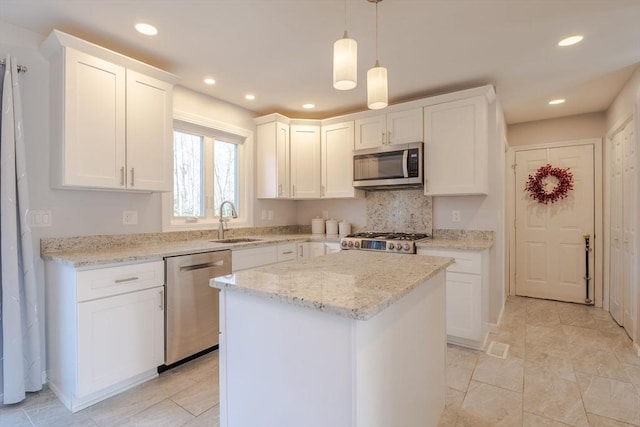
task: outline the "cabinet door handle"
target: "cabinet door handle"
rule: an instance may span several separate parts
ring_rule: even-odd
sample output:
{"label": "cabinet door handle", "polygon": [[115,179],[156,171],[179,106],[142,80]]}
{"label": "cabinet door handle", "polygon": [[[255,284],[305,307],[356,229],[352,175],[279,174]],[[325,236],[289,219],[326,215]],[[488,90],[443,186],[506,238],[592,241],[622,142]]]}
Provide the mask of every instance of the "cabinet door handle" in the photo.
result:
{"label": "cabinet door handle", "polygon": [[125,185],[124,181],[125,175],[125,170],[124,166],[120,168],[120,185],[123,186]]}
{"label": "cabinet door handle", "polygon": [[164,309],[164,291],[162,290],[159,291],[160,300],[159,307],[162,312]]}
{"label": "cabinet door handle", "polygon": [[383,145],[386,144],[385,139],[385,133],[383,130],[381,133],[382,138],[380,139],[382,139],[382,143]]}
{"label": "cabinet door handle", "polygon": [[326,195],[326,189],[324,185],[322,185],[321,190],[321,195],[324,196]]}
{"label": "cabinet door handle", "polygon": [[133,276],[128,278],[122,279],[116,279],[115,282],[117,284],[129,282],[139,280],[139,277],[135,276]]}
{"label": "cabinet door handle", "polygon": [[131,187],[135,186],[134,185],[134,168],[131,168]]}
{"label": "cabinet door handle", "polygon": [[392,143],[391,138],[391,131],[388,131],[387,134],[387,143],[390,144]]}

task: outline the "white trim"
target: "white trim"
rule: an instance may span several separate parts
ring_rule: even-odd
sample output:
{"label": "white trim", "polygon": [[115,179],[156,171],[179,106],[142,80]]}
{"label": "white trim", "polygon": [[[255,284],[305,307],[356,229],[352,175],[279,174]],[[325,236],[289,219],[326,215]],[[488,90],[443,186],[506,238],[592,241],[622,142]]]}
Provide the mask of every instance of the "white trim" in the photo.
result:
{"label": "white trim", "polygon": [[502,319],[504,314],[505,302],[503,302],[501,311],[500,311],[497,322],[495,323],[489,323],[489,332],[495,334],[499,333],[499,327],[502,321]]}
{"label": "white trim", "polygon": [[[527,151],[549,148],[557,148],[584,145],[594,145],[594,201],[595,205],[594,228],[595,232],[593,238],[595,263],[593,276],[594,282],[594,304],[602,308],[604,291],[603,284],[604,236],[603,231],[603,172],[602,167],[603,163],[602,138],[589,138],[587,139],[574,140],[510,147],[508,155],[509,161],[508,169],[515,163],[516,152]],[[515,173],[507,171],[507,203],[508,207],[507,220],[510,235],[509,254],[509,295],[515,295]]]}
{"label": "white trim", "polygon": [[[254,132],[237,126],[180,110],[174,110],[173,119],[188,124],[192,124],[206,129],[239,136],[244,139],[243,143],[238,144],[239,158],[239,174],[240,201],[241,207],[240,218],[231,220],[227,224],[228,228],[253,227],[254,210]],[[162,193],[162,232],[175,231],[216,229],[219,223],[217,219],[200,220],[194,223],[174,222],[172,214],[172,191]]]}

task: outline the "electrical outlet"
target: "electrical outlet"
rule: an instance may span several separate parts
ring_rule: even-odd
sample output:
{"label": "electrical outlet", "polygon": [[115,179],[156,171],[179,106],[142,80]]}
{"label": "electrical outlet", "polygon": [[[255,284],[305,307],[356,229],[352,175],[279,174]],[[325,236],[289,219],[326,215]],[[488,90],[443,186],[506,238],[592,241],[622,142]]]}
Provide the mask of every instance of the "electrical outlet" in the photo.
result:
{"label": "electrical outlet", "polygon": [[459,210],[453,210],[452,213],[451,221],[454,222],[460,222],[461,220],[461,214]]}
{"label": "electrical outlet", "polygon": [[322,213],[322,218],[326,220],[329,219],[329,211],[327,210],[323,210]]}
{"label": "electrical outlet", "polygon": [[138,215],[137,211],[123,211],[122,214],[122,223],[125,225],[134,225],[138,223]]}
{"label": "electrical outlet", "polygon": [[274,215],[273,210],[268,210],[268,220],[272,220],[274,219]]}

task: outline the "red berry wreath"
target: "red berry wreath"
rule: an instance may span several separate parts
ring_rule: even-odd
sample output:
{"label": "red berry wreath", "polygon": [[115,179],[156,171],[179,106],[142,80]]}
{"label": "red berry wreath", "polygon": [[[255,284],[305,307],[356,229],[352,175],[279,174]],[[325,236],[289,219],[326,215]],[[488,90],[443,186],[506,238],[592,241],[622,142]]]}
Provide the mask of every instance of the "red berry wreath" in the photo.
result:
{"label": "red berry wreath", "polygon": [[[525,190],[530,192],[531,197],[544,204],[553,203],[560,199],[566,198],[569,190],[573,190],[573,174],[568,169],[556,168],[552,167],[549,163],[538,169],[535,175],[529,175]],[[545,177],[554,176],[559,181],[550,193],[546,191],[545,184]]]}

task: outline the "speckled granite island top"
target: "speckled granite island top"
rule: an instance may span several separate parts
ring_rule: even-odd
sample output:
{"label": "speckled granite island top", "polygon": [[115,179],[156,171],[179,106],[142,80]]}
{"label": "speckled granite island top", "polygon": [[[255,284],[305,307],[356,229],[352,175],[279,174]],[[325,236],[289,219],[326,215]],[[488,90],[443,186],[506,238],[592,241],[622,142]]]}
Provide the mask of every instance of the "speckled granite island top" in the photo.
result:
{"label": "speckled granite island top", "polygon": [[453,263],[453,259],[449,258],[368,252],[364,251],[344,251],[310,259],[267,266],[235,273],[231,275],[211,279],[210,286],[259,296],[359,320],[366,320],[372,317]]}

